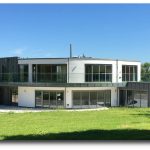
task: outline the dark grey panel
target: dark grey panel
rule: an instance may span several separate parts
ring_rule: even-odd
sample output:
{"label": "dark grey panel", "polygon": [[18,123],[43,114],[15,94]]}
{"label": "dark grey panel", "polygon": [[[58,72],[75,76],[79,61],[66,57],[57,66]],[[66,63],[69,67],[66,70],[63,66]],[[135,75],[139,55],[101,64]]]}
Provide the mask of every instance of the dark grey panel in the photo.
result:
{"label": "dark grey panel", "polygon": [[7,57],[5,58],[0,58],[0,80],[1,82],[8,81],[12,81],[14,82],[18,80],[18,57]]}

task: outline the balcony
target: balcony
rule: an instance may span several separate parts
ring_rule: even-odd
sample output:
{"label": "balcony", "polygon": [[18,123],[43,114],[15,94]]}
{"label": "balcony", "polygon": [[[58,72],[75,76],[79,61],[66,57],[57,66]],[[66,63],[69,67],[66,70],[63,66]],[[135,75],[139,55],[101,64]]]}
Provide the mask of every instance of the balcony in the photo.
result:
{"label": "balcony", "polygon": [[[37,73],[39,74],[34,74],[30,75],[32,76],[32,82],[35,83],[67,83],[67,74],[65,73],[66,74],[62,73]],[[0,76],[0,82],[4,83],[2,82],[8,83],[12,82],[27,83],[29,82],[29,74],[27,73],[20,74],[18,73],[1,73]]]}
{"label": "balcony", "polygon": [[[67,83],[67,74],[54,73],[48,74],[50,73],[44,74],[46,73],[41,73],[28,75],[27,73],[22,74],[14,73],[3,73],[5,74],[0,74],[0,86],[29,86],[52,87],[125,87],[126,83],[126,82],[121,83],[103,82],[95,82],[71,83]],[[30,77],[32,78],[32,82],[28,82],[28,81]],[[77,74],[76,77],[78,77]]]}
{"label": "balcony", "polygon": [[32,82],[35,83],[67,83],[67,74],[65,73],[38,73],[36,74],[32,74]]}

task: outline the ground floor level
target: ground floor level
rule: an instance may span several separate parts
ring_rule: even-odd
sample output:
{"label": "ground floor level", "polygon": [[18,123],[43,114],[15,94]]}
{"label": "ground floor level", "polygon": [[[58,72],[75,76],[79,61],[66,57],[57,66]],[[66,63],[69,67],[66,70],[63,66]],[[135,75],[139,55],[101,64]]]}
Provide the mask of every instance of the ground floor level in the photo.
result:
{"label": "ground floor level", "polygon": [[146,88],[140,89],[130,88],[108,87],[46,87],[22,86],[8,87],[4,86],[6,87],[0,87],[0,105],[15,105],[23,107],[27,107],[48,108],[89,108],[110,107],[117,106],[138,107],[149,107],[150,105],[150,93]]}
{"label": "ground floor level", "polygon": [[27,87],[18,87],[18,106],[32,107],[36,107],[55,108],[89,108],[104,107],[117,106],[117,88],[100,87],[74,87]]}

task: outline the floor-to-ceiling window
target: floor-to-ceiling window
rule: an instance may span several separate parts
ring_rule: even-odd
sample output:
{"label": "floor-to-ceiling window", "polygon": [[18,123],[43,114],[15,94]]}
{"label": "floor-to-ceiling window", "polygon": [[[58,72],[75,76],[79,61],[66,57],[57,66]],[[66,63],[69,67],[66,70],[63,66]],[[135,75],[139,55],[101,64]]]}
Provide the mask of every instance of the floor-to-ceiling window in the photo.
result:
{"label": "floor-to-ceiling window", "polygon": [[111,106],[111,90],[103,90],[99,91],[74,91],[72,92],[73,96],[72,95],[73,99],[73,107],[81,108],[90,107],[96,107],[107,106],[107,107]]}
{"label": "floor-to-ceiling window", "polygon": [[35,92],[35,103],[36,107],[40,107],[55,108],[63,108],[64,106],[64,92],[62,91],[42,91],[38,90],[36,91]]}
{"label": "floor-to-ceiling window", "polygon": [[35,97],[36,107],[42,107],[43,105],[43,95],[42,91],[36,91],[35,93]]}
{"label": "floor-to-ceiling window", "polygon": [[49,92],[47,91],[43,91],[43,107],[49,107],[49,102],[50,104],[49,99],[50,101],[49,96]]}
{"label": "floor-to-ceiling window", "polygon": [[18,103],[18,88],[13,88],[11,89],[12,101],[12,105],[17,105]]}
{"label": "floor-to-ceiling window", "polygon": [[137,81],[137,66],[133,65],[122,65],[122,81]]}
{"label": "floor-to-ceiling window", "polygon": [[20,64],[19,67],[19,81],[22,82],[28,82],[28,65],[26,64]]}
{"label": "floor-to-ceiling window", "polygon": [[32,76],[33,82],[43,82],[58,83],[66,83],[67,81],[67,65],[63,64],[33,64],[32,69]]}
{"label": "floor-to-ceiling window", "polygon": [[86,64],[85,67],[85,82],[112,82],[112,65],[110,64]]}

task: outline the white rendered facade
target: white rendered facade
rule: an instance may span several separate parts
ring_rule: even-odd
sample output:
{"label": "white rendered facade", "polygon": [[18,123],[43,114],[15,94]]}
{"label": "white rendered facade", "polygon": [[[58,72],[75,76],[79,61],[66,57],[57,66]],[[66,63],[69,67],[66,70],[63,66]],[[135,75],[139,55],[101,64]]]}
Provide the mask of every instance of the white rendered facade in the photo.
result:
{"label": "white rendered facade", "polygon": [[[92,103],[92,99],[90,99],[92,95],[91,93],[96,91],[97,96],[98,95],[98,91],[110,91],[110,106],[118,106],[118,90],[117,86],[108,86],[104,84],[107,83],[113,83],[115,84],[124,82],[122,80],[123,77],[122,74],[122,66],[136,66],[137,68],[137,77],[136,82],[139,82],[141,79],[141,73],[140,75],[141,67],[141,63],[137,61],[129,61],[111,60],[105,59],[83,58],[64,58],[38,59],[34,58],[36,59],[19,59],[17,64],[28,65],[28,81],[29,85],[28,86],[22,85],[24,86],[18,86],[18,106],[31,107],[36,107],[36,101],[35,92],[38,91],[50,91],[63,91],[63,107],[66,108],[86,108],[97,107],[101,107],[101,105],[96,105]],[[46,83],[38,85],[33,80],[33,65],[38,65],[55,64],[63,64],[67,66],[66,75],[66,85],[62,86],[57,86],[57,84],[54,86],[45,86],[43,85],[48,83]],[[91,82],[86,81],[85,76],[86,72],[85,71],[85,65],[99,65],[101,68],[101,65],[110,65],[112,66],[111,71],[112,76],[111,81],[107,82],[107,81],[103,82],[99,81],[89,81]],[[81,93],[83,92],[89,93],[89,102],[87,106],[82,104],[82,106],[80,105],[76,105],[75,107],[73,100],[73,93],[77,91],[80,92],[81,101],[83,102],[84,98],[84,94]],[[102,86],[90,86],[90,83],[102,83]],[[81,84],[86,85],[84,84],[89,83],[89,85],[87,86],[78,86]],[[69,86],[66,86],[70,84],[73,84]],[[79,84],[75,86],[74,85],[74,84]],[[49,98],[51,94],[50,92],[49,96]],[[61,83],[58,84],[61,85]]]}

